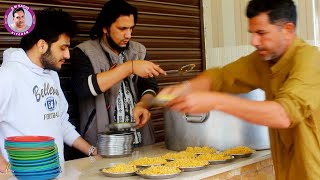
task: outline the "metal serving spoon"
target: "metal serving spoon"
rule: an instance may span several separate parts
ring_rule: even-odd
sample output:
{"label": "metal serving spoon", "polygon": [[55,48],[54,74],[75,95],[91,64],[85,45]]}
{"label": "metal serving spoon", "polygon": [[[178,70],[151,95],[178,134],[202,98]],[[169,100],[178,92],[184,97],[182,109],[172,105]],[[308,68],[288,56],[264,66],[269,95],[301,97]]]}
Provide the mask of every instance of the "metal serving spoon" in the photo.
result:
{"label": "metal serving spoon", "polygon": [[194,69],[196,66],[195,64],[188,64],[183,66],[182,66],[177,70],[170,70],[166,71],[167,73],[170,72],[168,73],[173,73],[177,72],[181,75],[186,73]]}
{"label": "metal serving spoon", "polygon": [[[182,66],[177,70],[170,70],[166,71],[167,73],[170,72],[174,73],[177,72],[180,74],[178,75],[182,75],[188,72],[189,72],[195,68],[197,66],[194,64],[188,64],[183,66]],[[153,100],[152,104],[156,106],[163,106],[163,104],[169,101],[174,98],[176,97],[173,96],[167,95],[162,97],[156,96],[157,97],[153,99]]]}

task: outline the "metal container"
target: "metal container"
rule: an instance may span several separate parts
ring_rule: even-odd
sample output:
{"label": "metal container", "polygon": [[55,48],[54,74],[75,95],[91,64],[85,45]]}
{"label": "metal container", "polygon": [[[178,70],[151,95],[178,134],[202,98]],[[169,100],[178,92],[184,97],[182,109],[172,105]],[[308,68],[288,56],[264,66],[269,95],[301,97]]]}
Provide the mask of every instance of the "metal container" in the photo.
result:
{"label": "metal container", "polygon": [[133,132],[106,132],[104,133],[100,133],[98,134],[97,147],[98,154],[102,156],[103,157],[122,157],[131,155],[133,151],[133,143],[134,137]]}
{"label": "metal container", "polygon": [[[270,147],[268,131],[268,127],[248,123],[228,114],[218,111],[212,111],[207,114],[192,114],[186,115],[175,112],[166,109],[164,114],[165,126],[165,142],[168,149],[178,151],[184,150],[189,146],[209,146],[221,150],[236,146],[244,145],[256,150],[269,149]],[[239,96],[253,100],[261,101],[265,99],[264,91],[258,89],[246,94],[240,94]]]}

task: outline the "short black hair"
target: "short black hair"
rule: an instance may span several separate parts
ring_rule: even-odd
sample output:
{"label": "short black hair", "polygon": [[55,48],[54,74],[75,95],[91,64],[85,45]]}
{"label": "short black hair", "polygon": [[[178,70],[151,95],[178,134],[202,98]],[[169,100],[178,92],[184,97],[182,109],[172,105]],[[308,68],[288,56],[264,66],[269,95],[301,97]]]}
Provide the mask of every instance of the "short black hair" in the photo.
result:
{"label": "short black hair", "polygon": [[19,8],[15,8],[13,11],[12,16],[15,17],[14,14],[19,11],[23,11],[23,13],[25,13],[23,8],[21,7],[17,7]]}
{"label": "short black hair", "polygon": [[78,27],[76,22],[69,13],[65,12],[60,9],[48,8],[47,8],[36,13],[36,23],[35,27],[30,33],[26,35],[21,39],[19,47],[25,50],[26,51],[30,49],[41,39],[42,39],[47,42],[49,46],[53,43],[57,41],[60,35],[65,33],[67,35],[71,38],[75,36],[78,31]]}
{"label": "short black hair", "polygon": [[271,24],[279,23],[280,22],[285,23],[292,22],[295,26],[297,22],[297,16],[296,7],[293,1],[294,0],[251,0],[248,4],[246,12],[246,14],[248,18],[252,18],[264,12],[268,14],[269,18]]}
{"label": "short black hair", "polygon": [[103,34],[103,29],[105,26],[108,30],[110,28],[111,24],[115,22],[116,21],[118,17],[123,16],[121,15],[128,16],[133,15],[134,17],[134,25],[136,25],[138,16],[138,9],[128,3],[124,0],[110,0],[104,4],[104,6],[98,16],[96,20],[95,24],[92,28],[90,34],[91,39],[94,39],[101,38]]}

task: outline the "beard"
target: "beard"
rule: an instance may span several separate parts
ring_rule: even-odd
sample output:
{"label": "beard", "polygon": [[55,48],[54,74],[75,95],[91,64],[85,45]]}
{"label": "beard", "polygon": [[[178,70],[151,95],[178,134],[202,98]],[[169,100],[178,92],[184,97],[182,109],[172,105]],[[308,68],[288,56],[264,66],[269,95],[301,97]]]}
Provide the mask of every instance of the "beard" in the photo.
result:
{"label": "beard", "polygon": [[54,55],[53,57],[51,50],[51,47],[49,46],[48,50],[43,54],[42,54],[40,58],[40,62],[41,62],[45,70],[46,69],[57,71],[60,71],[61,68],[56,66],[55,61]]}
{"label": "beard", "polygon": [[110,35],[110,31],[106,36],[107,41],[110,47],[115,50],[119,52],[121,52],[127,49],[129,45],[129,43],[127,43],[125,47],[122,47],[115,43],[111,37]]}
{"label": "beard", "polygon": [[271,61],[275,59],[276,59],[275,55],[270,55],[263,57],[263,60],[266,61]]}

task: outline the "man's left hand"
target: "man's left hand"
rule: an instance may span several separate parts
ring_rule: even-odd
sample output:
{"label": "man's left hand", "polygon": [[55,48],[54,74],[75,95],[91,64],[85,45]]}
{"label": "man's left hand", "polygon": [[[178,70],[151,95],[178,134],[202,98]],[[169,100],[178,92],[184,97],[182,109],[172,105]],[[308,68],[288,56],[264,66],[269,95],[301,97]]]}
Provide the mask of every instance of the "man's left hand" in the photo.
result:
{"label": "man's left hand", "polygon": [[142,127],[147,123],[151,116],[151,113],[147,110],[149,109],[143,108],[145,107],[138,105],[140,104],[136,104],[135,108],[134,106],[133,115],[136,122],[136,127],[137,129]]}

